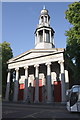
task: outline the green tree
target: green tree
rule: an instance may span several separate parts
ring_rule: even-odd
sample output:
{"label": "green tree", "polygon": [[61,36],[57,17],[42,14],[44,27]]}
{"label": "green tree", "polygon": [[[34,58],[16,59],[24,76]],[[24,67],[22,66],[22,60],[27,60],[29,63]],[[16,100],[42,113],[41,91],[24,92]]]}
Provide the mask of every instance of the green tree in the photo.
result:
{"label": "green tree", "polygon": [[1,47],[0,52],[0,62],[2,62],[2,95],[4,98],[6,88],[6,84],[7,74],[7,68],[8,70],[7,62],[9,59],[13,57],[12,48],[11,50],[10,44],[5,41],[4,42],[0,44],[0,49]]}
{"label": "green tree", "polygon": [[75,2],[73,3],[68,5],[68,8],[65,13],[66,16],[65,17],[69,22],[72,26],[68,31],[67,30],[65,34],[67,37],[67,39],[66,52],[65,52],[67,60],[66,58],[66,60],[68,63],[70,72],[72,73],[73,84],[80,84],[80,2]]}

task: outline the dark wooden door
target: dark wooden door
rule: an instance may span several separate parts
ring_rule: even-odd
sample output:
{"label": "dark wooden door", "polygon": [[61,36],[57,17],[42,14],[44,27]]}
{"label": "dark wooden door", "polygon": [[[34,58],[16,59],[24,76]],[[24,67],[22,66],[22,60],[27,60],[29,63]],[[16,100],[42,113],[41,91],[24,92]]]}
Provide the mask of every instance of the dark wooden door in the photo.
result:
{"label": "dark wooden door", "polygon": [[61,81],[54,81],[54,102],[61,102]]}
{"label": "dark wooden door", "polygon": [[19,84],[18,96],[18,100],[23,100],[24,88],[24,84]]}

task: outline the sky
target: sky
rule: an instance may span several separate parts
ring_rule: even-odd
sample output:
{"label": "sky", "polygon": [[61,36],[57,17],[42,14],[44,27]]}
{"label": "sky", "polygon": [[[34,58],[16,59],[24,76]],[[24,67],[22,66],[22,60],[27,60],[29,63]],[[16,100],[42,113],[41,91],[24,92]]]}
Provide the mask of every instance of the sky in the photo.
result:
{"label": "sky", "polygon": [[66,30],[70,30],[69,29],[71,26],[69,22],[65,19],[65,12],[68,8],[68,5],[72,3],[73,2],[3,2],[2,5],[2,42],[5,41],[9,43],[12,49],[14,57],[21,54],[22,53],[28,50],[33,49],[34,49],[35,45],[34,44],[35,39],[34,34],[35,31],[39,20],[40,11],[42,10],[44,5],[45,5],[47,10],[49,11],[50,19],[50,25],[54,30],[55,31],[54,38],[55,48],[66,48],[66,38],[68,38],[64,35]]}

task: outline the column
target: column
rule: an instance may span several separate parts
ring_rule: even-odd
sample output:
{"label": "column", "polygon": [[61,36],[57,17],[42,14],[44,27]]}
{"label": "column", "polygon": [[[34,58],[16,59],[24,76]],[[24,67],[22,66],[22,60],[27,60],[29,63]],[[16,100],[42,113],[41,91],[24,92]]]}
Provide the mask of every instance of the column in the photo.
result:
{"label": "column", "polygon": [[50,67],[51,63],[46,63],[47,67],[47,103],[51,103],[52,101],[52,95],[51,92],[52,94],[51,87],[51,68]]}
{"label": "column", "polygon": [[24,98],[23,98],[25,102],[27,100],[28,94],[28,66],[26,66],[25,68],[24,66],[25,72],[25,76],[24,89]]}
{"label": "column", "polygon": [[62,98],[62,102],[65,102],[66,100],[66,93],[65,86],[65,82],[64,69],[64,60],[62,61],[58,61],[58,62],[60,65],[60,71],[61,83],[61,88]]}
{"label": "column", "polygon": [[39,32],[37,30],[37,42],[35,43],[39,43]]}
{"label": "column", "polygon": [[49,18],[48,23],[50,26],[50,20]]}
{"label": "column", "polygon": [[47,15],[47,22],[49,25],[48,17]]}
{"label": "column", "polygon": [[43,28],[43,43],[45,40],[45,30]]}
{"label": "column", "polygon": [[47,39],[46,31],[45,32],[45,43]]}
{"label": "column", "polygon": [[35,69],[35,78],[36,82],[35,89],[35,98],[34,103],[38,103],[39,101],[39,65],[34,65]]}
{"label": "column", "polygon": [[69,89],[69,77],[68,70],[65,70],[65,85],[66,83],[65,87],[66,85],[66,90]]}
{"label": "column", "polygon": [[51,37],[51,30],[49,31],[50,37],[50,44],[52,42]]}
{"label": "column", "polygon": [[10,70],[8,70],[7,81],[6,92],[5,96],[5,100],[8,101],[9,100],[9,96],[10,86]]}
{"label": "column", "polygon": [[53,33],[52,40],[53,46],[54,44],[54,35]]}
{"label": "column", "polygon": [[65,70],[65,82],[68,83],[69,83],[69,79],[68,70]]}
{"label": "column", "polygon": [[13,101],[15,101],[15,103],[18,99],[18,82],[19,72],[19,68],[14,69],[16,70],[16,80],[14,82],[14,92]]}

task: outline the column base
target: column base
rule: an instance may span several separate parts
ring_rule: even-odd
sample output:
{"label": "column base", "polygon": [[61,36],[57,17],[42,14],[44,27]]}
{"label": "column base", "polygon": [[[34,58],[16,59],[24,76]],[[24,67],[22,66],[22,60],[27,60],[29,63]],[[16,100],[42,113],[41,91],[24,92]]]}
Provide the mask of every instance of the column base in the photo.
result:
{"label": "column base", "polygon": [[24,102],[28,101],[28,98],[24,98],[23,101]]}
{"label": "column base", "polygon": [[27,101],[25,100],[21,101],[24,103]]}
{"label": "column base", "polygon": [[13,98],[13,102],[17,102],[18,100]]}
{"label": "column base", "polygon": [[4,99],[5,102],[9,102],[9,99]]}
{"label": "column base", "polygon": [[48,101],[45,103],[54,103],[52,101]]}
{"label": "column base", "polygon": [[35,100],[34,103],[39,103],[39,101],[37,100]]}
{"label": "column base", "polygon": [[66,100],[65,102],[61,102],[61,104],[66,105]]}

